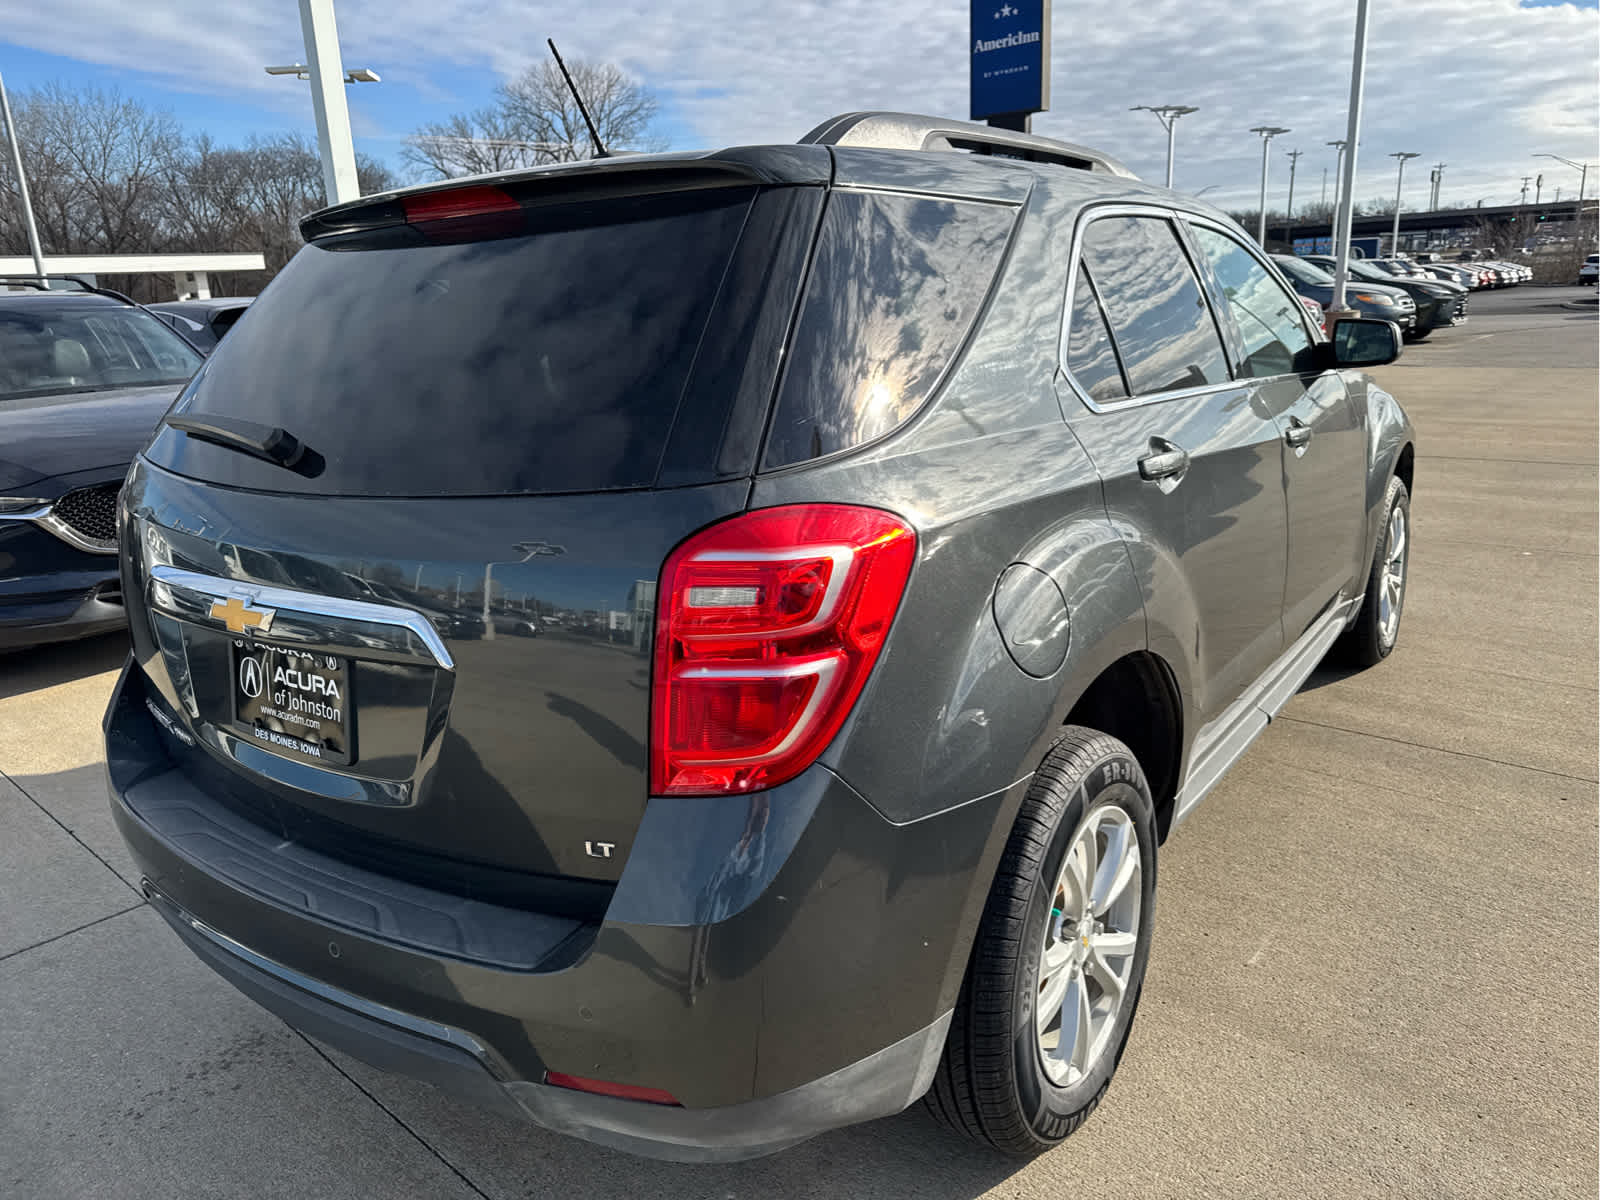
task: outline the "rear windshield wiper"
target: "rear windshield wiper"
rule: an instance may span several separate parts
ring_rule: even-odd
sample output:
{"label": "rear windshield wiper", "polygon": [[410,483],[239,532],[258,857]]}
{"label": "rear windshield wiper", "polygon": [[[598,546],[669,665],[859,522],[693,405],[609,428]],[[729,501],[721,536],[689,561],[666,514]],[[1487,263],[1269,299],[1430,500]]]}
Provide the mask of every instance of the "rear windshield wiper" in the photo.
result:
{"label": "rear windshield wiper", "polygon": [[165,419],[165,424],[190,436],[222,447],[239,451],[310,478],[320,475],[326,465],[323,457],[284,429],[229,416],[170,414]]}

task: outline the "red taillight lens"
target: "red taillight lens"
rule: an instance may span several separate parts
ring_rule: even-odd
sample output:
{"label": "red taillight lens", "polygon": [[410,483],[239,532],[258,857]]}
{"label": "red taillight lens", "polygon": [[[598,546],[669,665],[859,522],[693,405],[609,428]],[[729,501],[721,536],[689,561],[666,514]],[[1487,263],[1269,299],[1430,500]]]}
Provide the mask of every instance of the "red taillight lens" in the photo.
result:
{"label": "red taillight lens", "polygon": [[407,222],[412,223],[447,220],[499,212],[511,212],[520,209],[519,203],[507,193],[493,186],[469,186],[403,197],[403,205]]}
{"label": "red taillight lens", "polygon": [[832,740],[864,685],[893,622],[915,555],[915,534],[902,520],[882,510],[836,505],[797,505],[754,511],[707,528],[680,545],[664,564],[659,591],[652,703],[651,787],[653,794],[722,794],[770,788],[801,773]]}
{"label": "red taillight lens", "polygon": [[663,1105],[679,1106],[680,1102],[668,1092],[660,1089],[613,1083],[551,1071],[546,1071],[545,1082],[550,1085],[594,1094]]}

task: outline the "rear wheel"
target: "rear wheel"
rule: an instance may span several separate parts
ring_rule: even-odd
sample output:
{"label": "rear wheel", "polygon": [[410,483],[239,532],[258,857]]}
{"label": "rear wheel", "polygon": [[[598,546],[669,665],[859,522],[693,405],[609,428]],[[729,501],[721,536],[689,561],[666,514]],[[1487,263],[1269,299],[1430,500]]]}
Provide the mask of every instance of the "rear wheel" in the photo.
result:
{"label": "rear wheel", "polygon": [[926,1104],[938,1119],[959,1132],[1003,1151],[1030,1156],[1049,1149],[1076,1130],[1097,1106],[1122,1055],[1135,1012],[1149,954],[1154,903],[1155,835],[1153,804],[1142,770],[1129,749],[1114,737],[1070,726],[1044,761],[1022,806],[990,893],[941,1063]]}

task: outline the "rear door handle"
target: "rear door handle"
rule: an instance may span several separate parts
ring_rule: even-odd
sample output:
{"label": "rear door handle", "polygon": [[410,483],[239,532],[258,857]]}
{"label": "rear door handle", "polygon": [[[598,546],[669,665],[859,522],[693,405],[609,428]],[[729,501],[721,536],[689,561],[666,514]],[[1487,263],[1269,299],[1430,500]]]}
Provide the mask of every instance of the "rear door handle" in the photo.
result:
{"label": "rear door handle", "polygon": [[1313,427],[1294,417],[1290,417],[1288,427],[1284,434],[1285,441],[1291,447],[1297,449],[1303,449],[1309,444],[1314,432]]}
{"label": "rear door handle", "polygon": [[1189,455],[1184,449],[1161,438],[1152,438],[1150,444],[1152,452],[1139,459],[1137,464],[1141,478],[1148,481],[1167,480],[1180,475],[1189,467]]}

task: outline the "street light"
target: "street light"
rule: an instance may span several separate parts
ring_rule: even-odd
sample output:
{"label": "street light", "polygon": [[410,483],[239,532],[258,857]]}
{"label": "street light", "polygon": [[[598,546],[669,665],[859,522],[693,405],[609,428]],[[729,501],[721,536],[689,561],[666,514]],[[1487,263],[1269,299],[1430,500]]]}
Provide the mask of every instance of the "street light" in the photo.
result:
{"label": "street light", "polygon": [[1398,255],[1399,251],[1399,236],[1401,193],[1404,169],[1406,161],[1421,156],[1415,152],[1396,152],[1388,155],[1398,160],[1397,186],[1392,235],[1391,240],[1391,254]]}
{"label": "street light", "polygon": [[270,75],[290,75],[310,81],[327,203],[336,204],[357,199],[360,195],[347,106],[339,83],[379,82],[378,73],[364,67],[346,72],[342,66],[332,0],[298,0],[307,62],[265,68]]}
{"label": "street light", "polygon": [[1296,149],[1287,153],[1291,163],[1286,219],[1287,225],[1285,239],[1292,248],[1293,244],[1293,205],[1295,178],[1298,159],[1304,153],[1300,150]]}
{"label": "street light", "polygon": [[1197,107],[1180,105],[1146,106],[1132,106],[1129,111],[1148,111],[1153,113],[1161,122],[1168,135],[1166,186],[1170,190],[1173,186],[1175,126],[1177,118],[1199,111]]}
{"label": "street light", "polygon": [[1577,219],[1581,226],[1583,215],[1583,203],[1587,174],[1590,164],[1576,162],[1557,155],[1545,153],[1537,153],[1532,156],[1553,159],[1575,169],[1580,169],[1580,185],[1578,198]]}
{"label": "street light", "polygon": [[19,199],[37,279],[43,286],[45,278],[41,247],[20,151],[20,146],[3,82],[0,78],[0,113],[3,117],[17,183]]}
{"label": "street light", "polygon": [[[270,75],[292,75],[302,80],[309,80],[311,76],[309,67],[304,64],[294,64],[290,65],[270,66],[263,69]],[[344,82],[348,84],[363,82],[381,82],[381,76],[376,72],[368,68],[356,68],[345,71]]]}
{"label": "street light", "polygon": [[1257,241],[1265,250],[1266,212],[1266,192],[1268,172],[1268,153],[1271,139],[1275,136],[1289,132],[1288,127],[1261,126],[1252,128],[1250,132],[1256,133],[1262,137],[1262,158]]}

